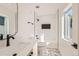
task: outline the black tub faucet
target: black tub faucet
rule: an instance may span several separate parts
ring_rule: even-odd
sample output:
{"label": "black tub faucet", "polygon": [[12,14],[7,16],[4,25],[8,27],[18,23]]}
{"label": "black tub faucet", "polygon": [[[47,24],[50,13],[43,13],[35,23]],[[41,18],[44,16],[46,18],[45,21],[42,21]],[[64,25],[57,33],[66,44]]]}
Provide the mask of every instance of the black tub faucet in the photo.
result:
{"label": "black tub faucet", "polygon": [[10,46],[10,38],[15,39],[14,37],[8,34],[7,37],[7,41],[6,45],[7,47]]}

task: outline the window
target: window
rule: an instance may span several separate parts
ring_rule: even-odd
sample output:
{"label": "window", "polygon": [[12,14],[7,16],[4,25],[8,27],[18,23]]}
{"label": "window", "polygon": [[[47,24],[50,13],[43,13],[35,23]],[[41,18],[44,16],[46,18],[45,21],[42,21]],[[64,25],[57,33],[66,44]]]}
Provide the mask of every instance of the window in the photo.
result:
{"label": "window", "polygon": [[72,8],[71,7],[69,8],[65,11],[63,16],[62,17],[62,38],[68,40],[72,39]]}
{"label": "window", "polygon": [[4,25],[4,23],[5,17],[1,16],[0,17],[0,26],[3,25]]}

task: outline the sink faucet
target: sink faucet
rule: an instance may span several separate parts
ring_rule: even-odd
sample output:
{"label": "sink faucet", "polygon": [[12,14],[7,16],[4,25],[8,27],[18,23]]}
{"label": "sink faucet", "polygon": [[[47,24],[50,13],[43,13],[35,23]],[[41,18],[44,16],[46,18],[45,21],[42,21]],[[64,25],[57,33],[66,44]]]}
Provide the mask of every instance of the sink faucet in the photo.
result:
{"label": "sink faucet", "polygon": [[8,34],[7,37],[7,41],[6,45],[7,47],[10,46],[10,38],[15,39],[14,37]]}
{"label": "sink faucet", "polygon": [[3,34],[0,34],[0,40],[3,40]]}

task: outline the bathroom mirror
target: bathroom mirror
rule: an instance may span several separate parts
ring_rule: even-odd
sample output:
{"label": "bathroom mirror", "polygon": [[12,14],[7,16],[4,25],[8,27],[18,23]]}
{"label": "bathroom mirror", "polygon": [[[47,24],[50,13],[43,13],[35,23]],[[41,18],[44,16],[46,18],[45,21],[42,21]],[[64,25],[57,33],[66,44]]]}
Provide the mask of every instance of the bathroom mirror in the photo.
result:
{"label": "bathroom mirror", "polygon": [[[8,34],[15,35],[18,31],[18,21],[17,14],[18,16],[17,11],[17,4],[15,3],[0,3],[0,36],[0,40],[2,40],[6,38],[7,33]],[[3,37],[3,39],[1,37],[2,35]]]}

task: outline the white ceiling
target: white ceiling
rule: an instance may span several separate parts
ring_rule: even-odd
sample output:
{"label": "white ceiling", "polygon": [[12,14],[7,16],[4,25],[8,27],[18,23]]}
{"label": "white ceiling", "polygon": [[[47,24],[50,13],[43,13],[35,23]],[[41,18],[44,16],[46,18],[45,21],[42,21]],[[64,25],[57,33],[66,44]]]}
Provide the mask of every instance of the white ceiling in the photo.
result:
{"label": "white ceiling", "polygon": [[5,11],[5,9],[8,10],[12,10],[12,11],[16,10],[16,4],[14,3],[0,3],[0,7],[2,7]]}
{"label": "white ceiling", "polygon": [[[38,9],[39,13],[44,12],[46,13],[47,11],[46,12],[47,9],[51,11],[52,9],[53,12],[51,13],[56,13],[57,12],[57,8],[58,9],[64,8],[65,5],[67,5],[67,3],[22,3],[20,4],[19,2],[19,6],[20,8],[20,5],[24,5],[21,7],[32,9],[33,8],[34,9],[37,5],[40,6],[39,11]],[[12,10],[16,10],[16,3],[0,3],[0,7],[2,7]],[[45,11],[40,11],[43,10]]]}
{"label": "white ceiling", "polygon": [[[32,11],[30,10],[36,11],[40,14],[42,14],[42,16],[44,12],[45,16],[47,14],[51,14],[49,13],[54,14],[58,13],[57,12],[57,9],[65,8],[64,7],[68,4],[66,3],[23,3],[19,4],[20,9],[24,9],[24,12],[26,9],[26,12],[29,12],[29,10]],[[40,6],[39,7],[37,10],[36,6]],[[49,11],[51,12],[48,12]]]}

